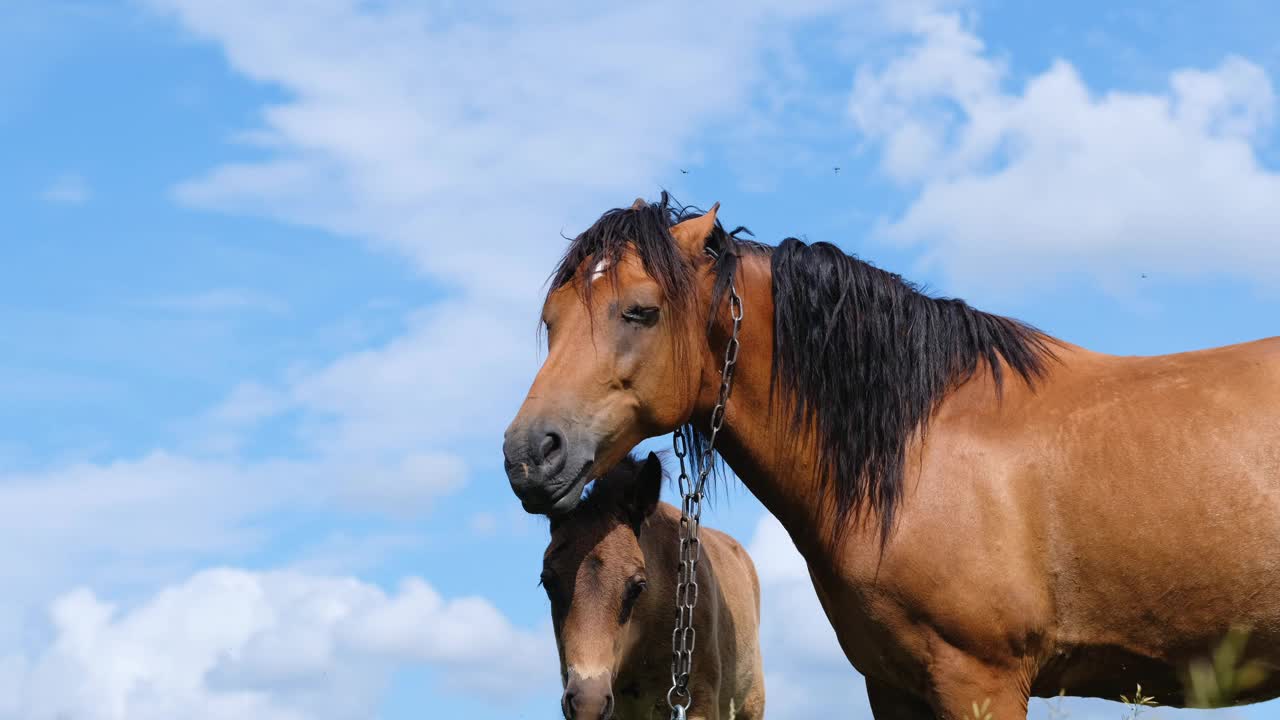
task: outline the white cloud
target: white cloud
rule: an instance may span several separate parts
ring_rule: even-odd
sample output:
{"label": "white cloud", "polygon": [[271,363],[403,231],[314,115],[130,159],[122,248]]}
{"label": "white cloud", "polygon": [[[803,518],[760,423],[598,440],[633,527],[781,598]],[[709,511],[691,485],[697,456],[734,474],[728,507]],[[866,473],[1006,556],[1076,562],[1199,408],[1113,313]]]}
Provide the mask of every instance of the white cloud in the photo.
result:
{"label": "white cloud", "polygon": [[[370,510],[401,517],[415,517],[427,513],[435,501],[465,485],[467,467],[455,454],[406,452],[388,455],[315,455],[303,460],[230,461],[155,451],[134,459],[56,466],[32,472],[0,474],[0,526],[4,526],[7,540],[0,552],[1,577],[8,592],[0,603],[0,643],[17,632],[30,603],[76,583],[88,583],[112,593],[133,592],[218,558],[238,557],[271,541],[270,529],[258,521],[272,511],[304,513],[336,508]],[[344,544],[347,555],[359,552],[357,539]],[[340,564],[330,556],[329,567]]]}
{"label": "white cloud", "polygon": [[50,203],[64,205],[81,205],[88,201],[91,195],[91,190],[86,180],[80,175],[73,172],[56,177],[41,193],[41,198]]}
{"label": "white cloud", "polygon": [[267,541],[263,527],[253,521],[270,509],[305,507],[314,501],[305,491],[310,484],[324,490],[325,484],[312,478],[319,473],[285,462],[264,462],[255,465],[153,452],[134,459],[61,465],[23,473],[0,473],[0,521],[7,539],[0,551],[0,579],[7,591],[0,600],[0,648],[11,648],[29,635],[30,612],[50,597],[76,584],[88,584],[117,596],[130,594],[182,575],[216,558],[239,557]]}
{"label": "white cloud", "polygon": [[371,464],[365,467],[356,466],[345,479],[339,491],[339,497],[358,507],[380,511],[391,515],[412,517],[425,514],[438,498],[458,491],[466,484],[467,474],[466,462],[451,453],[411,453],[397,455],[392,464]]}
{"label": "white cloud", "polygon": [[232,426],[241,426],[259,421],[279,412],[285,402],[278,392],[259,383],[251,382],[243,382],[234,387],[228,397],[209,411],[206,418],[211,422]]}
{"label": "white cloud", "polygon": [[402,516],[426,514],[438,498],[459,491],[468,481],[470,456],[482,455],[493,468],[494,441],[518,406],[536,367],[535,328],[496,303],[443,301],[412,315],[405,333],[385,344],[345,355],[321,367],[295,368],[275,386],[252,382],[239,384],[225,399],[193,424],[198,449],[218,454],[236,451],[267,421],[283,417],[300,444],[302,459],[289,471],[309,478],[311,499]]}
{"label": "white cloud", "polygon": [[294,406],[306,410],[311,418],[306,431],[316,444],[352,452],[390,451],[427,445],[445,447],[469,437],[499,438],[507,418],[519,406],[536,365],[535,326],[531,318],[514,312],[503,304],[475,300],[471,301],[445,301],[415,315],[403,335],[379,347],[349,354],[329,365],[291,378],[286,393]]}
{"label": "white cloud", "polygon": [[881,229],[886,239],[923,246],[926,263],[937,263],[961,286],[1037,287],[1064,273],[1086,273],[1108,283],[1143,272],[1173,274],[1232,273],[1270,282],[1280,270],[1280,175],[1260,162],[1259,152],[1270,136],[1277,101],[1265,70],[1243,59],[1230,56],[1214,69],[1174,71],[1164,93],[1091,92],[1072,65],[1062,59],[1028,80],[1021,94],[1005,90],[1007,69],[955,15],[926,13],[911,23],[912,46],[883,66],[859,71],[849,108],[863,135],[879,145],[883,170],[895,180],[919,191],[902,216],[887,221]]}
{"label": "white cloud", "polygon": [[431,545],[430,538],[412,528],[401,531],[373,532],[353,532],[344,528],[311,540],[298,554],[291,558],[288,567],[292,570],[306,574],[341,575],[375,572],[386,567],[388,558],[410,552],[420,553]]}
{"label": "white cloud", "polygon": [[181,200],[199,206],[259,213],[364,238],[407,254],[425,271],[490,296],[537,286],[549,268],[549,252],[559,251],[565,219],[629,202],[636,193],[653,190],[655,175],[682,157],[684,142],[709,120],[728,116],[754,78],[755,51],[750,38],[764,32],[773,13],[755,6],[724,14],[715,9],[577,3],[566,7],[485,4],[462,10],[423,11],[416,3],[394,2],[372,6],[355,2],[299,3],[207,3],[184,0],[152,0],[197,34],[219,42],[237,71],[287,90],[288,101],[266,109],[252,141],[268,150],[270,158],[259,163],[224,165],[178,189]]}
{"label": "white cloud", "polygon": [[556,656],[547,627],[532,631],[516,627],[482,598],[445,598],[420,579],[407,579],[393,595],[353,578],[218,569],[205,571],[161,591],[132,610],[121,611],[83,588],[66,594],[52,604],[53,642],[35,657],[9,656],[0,666],[0,717],[39,720],[74,717],[80,720],[214,719],[231,718],[330,720],[370,717],[395,668],[422,664],[440,671],[442,685],[482,690],[484,696],[498,701],[556,684]]}
{"label": "white cloud", "polygon": [[[32,553],[56,546],[59,552],[79,552],[89,556],[100,553],[121,557],[137,557],[159,552],[179,554],[229,548],[242,542],[246,537],[228,525],[227,518],[243,518],[295,489],[286,473],[274,472],[283,468],[265,466],[256,470],[214,461],[203,462],[156,451],[135,460],[123,460],[99,465],[82,463],[36,472],[0,476],[0,522],[13,542],[5,544],[9,552]],[[254,493],[238,492],[248,483],[257,486]],[[13,569],[27,564],[4,564]]]}
{"label": "white cloud", "polygon": [[371,4],[351,0],[211,3],[194,0],[147,0],[194,34],[219,44],[232,67],[250,79],[279,88],[287,99],[263,109],[260,125],[236,138],[263,151],[265,160],[221,165],[177,187],[177,198],[193,206],[264,215],[364,239],[404,254],[423,270],[472,296],[508,297],[529,303],[562,245],[559,231],[574,231],[606,208],[628,204],[637,194],[651,195],[674,168],[696,163],[698,135],[711,126],[738,127],[782,110],[766,106],[782,88],[769,80],[768,63],[776,61],[800,81],[807,69],[784,51],[791,30],[819,15],[863,38],[939,2],[740,2],[629,4],[484,2],[428,10],[408,0]]}

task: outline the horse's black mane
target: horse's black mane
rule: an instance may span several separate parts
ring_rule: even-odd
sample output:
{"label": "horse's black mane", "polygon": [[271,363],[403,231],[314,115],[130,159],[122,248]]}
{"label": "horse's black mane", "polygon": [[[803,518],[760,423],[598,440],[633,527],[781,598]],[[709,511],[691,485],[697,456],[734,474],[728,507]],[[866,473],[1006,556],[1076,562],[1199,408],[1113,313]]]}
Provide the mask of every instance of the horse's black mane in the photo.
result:
{"label": "horse's black mane", "polygon": [[[789,237],[775,248],[737,237],[744,227],[728,233],[717,223],[706,243],[716,277],[710,316],[715,319],[742,253],[770,255],[774,312],[774,336],[771,393],[775,401],[791,411],[774,415],[792,423],[788,431],[811,429],[816,435],[819,456],[817,470],[824,491],[833,492],[839,517],[873,511],[879,515],[882,537],[888,538],[903,491],[907,444],[914,434],[923,432],[948,390],[973,377],[981,368],[990,372],[998,393],[1004,384],[1003,365],[1030,385],[1043,376],[1053,355],[1053,340],[1033,327],[1009,318],[982,312],[957,299],[931,297],[900,276],[877,268],[825,242],[810,244]],[[580,267],[608,259],[610,268],[631,248],[674,305],[694,308],[694,269],[681,257],[668,228],[701,212],[674,205],[665,191],[659,201],[606,212],[595,224],[572,241],[551,282],[552,290],[570,282]],[[689,425],[682,430],[698,449],[706,439],[700,429]],[[591,283],[581,283],[587,294]]]}
{"label": "horse's black mane", "polygon": [[808,244],[789,237],[776,248],[771,257],[774,307],[774,357],[772,387],[791,403],[793,424],[815,429],[819,446],[818,474],[834,491],[840,515],[871,508],[880,514],[882,535],[888,537],[904,487],[905,449],[914,432],[925,433],[929,420],[949,389],[971,378],[985,365],[1000,393],[1004,378],[1001,361],[1028,385],[1042,377],[1053,354],[1051,338],[1036,329],[1013,319],[978,311],[959,299],[929,297],[912,283],[847,254],[829,243]]}

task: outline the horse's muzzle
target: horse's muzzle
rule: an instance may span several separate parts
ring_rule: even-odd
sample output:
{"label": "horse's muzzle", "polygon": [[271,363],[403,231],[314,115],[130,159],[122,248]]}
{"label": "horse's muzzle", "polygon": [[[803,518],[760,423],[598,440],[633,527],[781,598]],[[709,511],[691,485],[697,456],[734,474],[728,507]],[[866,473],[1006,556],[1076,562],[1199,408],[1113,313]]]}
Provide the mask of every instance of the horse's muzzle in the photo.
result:
{"label": "horse's muzzle", "polygon": [[581,432],[565,431],[550,423],[540,420],[527,423],[514,423],[507,429],[504,439],[504,464],[512,489],[528,513],[558,515],[572,510],[579,502],[582,489],[590,479],[589,474],[594,463],[594,444],[581,437]]}

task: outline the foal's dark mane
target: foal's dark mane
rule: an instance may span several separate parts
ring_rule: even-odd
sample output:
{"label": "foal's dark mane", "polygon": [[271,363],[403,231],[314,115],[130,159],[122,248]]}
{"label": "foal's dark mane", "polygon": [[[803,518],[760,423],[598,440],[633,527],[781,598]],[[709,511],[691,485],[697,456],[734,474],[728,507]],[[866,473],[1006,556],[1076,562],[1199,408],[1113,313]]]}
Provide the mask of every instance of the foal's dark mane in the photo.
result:
{"label": "foal's dark mane", "polygon": [[[630,452],[602,476],[591,483],[590,488],[566,520],[557,517],[550,520],[553,528],[563,521],[592,524],[599,522],[625,521],[628,512],[634,508],[637,485],[640,481],[640,471],[646,462]],[[663,481],[668,478],[664,467],[662,473]]]}
{"label": "foal's dark mane", "polygon": [[[1054,355],[1054,339],[1020,321],[976,310],[961,300],[929,296],[913,283],[848,254],[828,242],[809,244],[790,237],[775,248],[737,237],[742,227],[729,233],[717,222],[706,244],[716,279],[708,325],[716,318],[742,254],[768,255],[771,263],[774,322],[771,398],[785,411],[775,415],[790,420],[792,430],[813,430],[819,454],[817,471],[824,491],[833,493],[839,518],[877,512],[883,539],[887,539],[903,494],[906,448],[913,435],[925,433],[930,418],[949,390],[984,370],[990,373],[999,394],[1003,387],[1005,366],[1030,386],[1042,377]],[[573,240],[550,282],[553,290],[571,282],[579,269],[607,259],[612,270],[624,253],[632,249],[675,307],[689,309],[696,307],[693,267],[681,256],[668,228],[701,212],[673,204],[665,191],[659,202],[612,210]],[[706,440],[700,429],[688,424],[682,431],[699,448]],[[591,283],[581,283],[587,301]]]}
{"label": "foal's dark mane", "polygon": [[633,454],[628,454],[612,468],[592,483],[590,490],[574,510],[572,517],[578,520],[588,519],[593,520],[612,518],[624,509],[636,482],[639,471],[644,463]]}

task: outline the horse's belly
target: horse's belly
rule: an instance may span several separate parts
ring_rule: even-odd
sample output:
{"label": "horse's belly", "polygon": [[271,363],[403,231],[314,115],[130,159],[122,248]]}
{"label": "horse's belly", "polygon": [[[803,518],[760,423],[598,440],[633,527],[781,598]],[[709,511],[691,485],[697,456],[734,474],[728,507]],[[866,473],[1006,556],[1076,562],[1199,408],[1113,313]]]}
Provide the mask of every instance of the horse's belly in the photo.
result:
{"label": "horse's belly", "polygon": [[[1105,646],[1087,646],[1061,650],[1045,663],[1032,686],[1031,696],[1046,698],[1057,696],[1061,693],[1071,696],[1117,699],[1122,696],[1132,696],[1139,684],[1144,694],[1153,698],[1161,705],[1183,708],[1194,701],[1188,683],[1187,667],[1190,661],[1208,662],[1209,652],[1198,653],[1172,658],[1152,658],[1117,647]],[[1249,653],[1232,666],[1231,677],[1245,677],[1239,672],[1246,663],[1260,663],[1267,670],[1258,683],[1238,689],[1231,697],[1231,704],[1242,704],[1269,700],[1280,696],[1280,666],[1276,662],[1275,653],[1265,651],[1261,654]]]}
{"label": "horse's belly", "polygon": [[1280,695],[1280,514],[1257,514],[1211,540],[1180,540],[1175,532],[1162,542],[1153,538],[1134,542],[1113,555],[1081,553],[1055,571],[1056,649],[1062,656],[1051,657],[1035,686],[1037,694],[1052,695],[1065,688],[1068,694],[1114,698],[1121,692],[1129,695],[1138,682],[1163,704],[1181,704],[1185,669],[1194,660],[1207,658],[1234,626],[1250,629],[1248,648],[1252,656],[1268,664],[1273,672],[1268,684],[1255,689],[1254,697],[1268,698]]}

